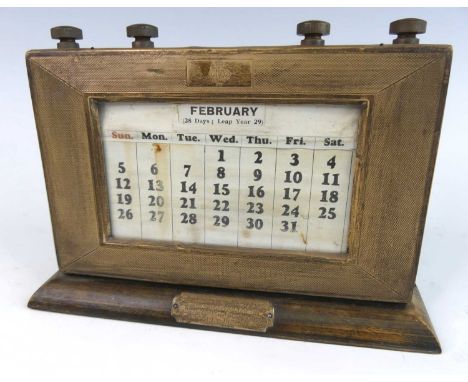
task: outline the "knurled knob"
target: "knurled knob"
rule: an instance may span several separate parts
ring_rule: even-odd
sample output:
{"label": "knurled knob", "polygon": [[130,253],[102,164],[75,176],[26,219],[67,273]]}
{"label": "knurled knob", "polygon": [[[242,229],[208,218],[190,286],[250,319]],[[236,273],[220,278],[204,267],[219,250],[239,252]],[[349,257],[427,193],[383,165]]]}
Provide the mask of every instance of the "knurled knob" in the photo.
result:
{"label": "knurled knob", "polygon": [[58,39],[57,48],[62,49],[72,49],[79,48],[79,44],[74,41],[77,40],[81,40],[83,37],[82,30],[78,28],[71,26],[57,26],[50,29],[52,39]]}
{"label": "knurled knob", "polygon": [[303,35],[304,39],[301,41],[301,45],[310,46],[322,46],[326,43],[321,37],[324,35],[330,35],[330,23],[324,21],[316,20],[311,20],[309,21],[305,21],[297,24],[297,35]]}
{"label": "knurled knob", "polygon": [[398,37],[392,41],[395,44],[419,44],[419,39],[415,36],[418,34],[422,34],[426,32],[427,21],[415,18],[407,18],[394,21],[390,24],[389,33],[392,34],[396,34]]}
{"label": "knurled knob", "polygon": [[127,27],[127,37],[132,37],[136,39],[132,43],[132,48],[153,48],[154,44],[151,38],[158,37],[158,28],[155,26],[147,24],[134,24]]}

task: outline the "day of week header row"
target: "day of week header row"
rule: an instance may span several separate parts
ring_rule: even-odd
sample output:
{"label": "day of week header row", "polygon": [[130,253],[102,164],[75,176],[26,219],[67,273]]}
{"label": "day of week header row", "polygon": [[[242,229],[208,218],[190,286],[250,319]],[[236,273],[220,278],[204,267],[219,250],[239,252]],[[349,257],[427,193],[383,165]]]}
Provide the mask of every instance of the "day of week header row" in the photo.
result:
{"label": "day of week header row", "polygon": [[104,139],[110,141],[148,142],[174,144],[192,144],[215,145],[245,147],[260,147],[283,148],[294,147],[308,149],[355,149],[355,139],[351,137],[317,137],[299,136],[245,135],[220,134],[168,133],[115,131],[109,130],[104,132]]}

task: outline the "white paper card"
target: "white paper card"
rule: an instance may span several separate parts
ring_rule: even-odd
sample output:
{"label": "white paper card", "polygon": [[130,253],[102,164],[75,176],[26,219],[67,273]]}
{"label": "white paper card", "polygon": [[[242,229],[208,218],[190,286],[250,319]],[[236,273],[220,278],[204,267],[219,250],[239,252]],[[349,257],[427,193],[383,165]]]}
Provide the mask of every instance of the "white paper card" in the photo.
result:
{"label": "white paper card", "polygon": [[284,104],[273,105],[257,104],[206,104],[103,102],[99,107],[110,208],[111,236],[115,238],[227,246],[336,253],[346,253],[357,129],[359,124],[360,108],[352,105]]}

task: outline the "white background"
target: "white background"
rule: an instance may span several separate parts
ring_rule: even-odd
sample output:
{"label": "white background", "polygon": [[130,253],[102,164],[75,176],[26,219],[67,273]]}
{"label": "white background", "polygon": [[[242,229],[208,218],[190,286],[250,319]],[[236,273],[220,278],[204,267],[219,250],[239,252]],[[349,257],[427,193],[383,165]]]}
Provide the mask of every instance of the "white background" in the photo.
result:
{"label": "white background", "polygon": [[[468,149],[467,103],[468,75],[468,10],[464,9],[297,9],[50,9],[0,10],[0,45],[1,51],[0,188],[0,381],[15,381],[27,376],[28,380],[109,380],[113,379],[152,380],[279,380],[311,380],[316,373],[372,374],[419,373],[468,373],[468,225],[467,221]],[[418,17],[428,20],[428,33],[421,37],[423,43],[451,43],[454,47],[454,61],[417,282],[442,345],[444,354],[437,356],[260,338],[49,313],[26,309],[28,298],[57,268],[44,182],[24,61],[24,51],[34,48],[51,48],[56,45],[49,37],[49,28],[56,25],[74,25],[83,29],[85,39],[81,44],[85,47],[128,47],[132,40],[125,38],[125,26],[142,21],[159,26],[161,37],[155,41],[158,46],[225,45],[278,45],[297,44],[300,40],[295,35],[296,23],[308,19],[322,19],[332,22],[332,34],[327,39],[327,44],[359,44],[390,43],[393,37],[387,34],[389,22],[404,17]]]}

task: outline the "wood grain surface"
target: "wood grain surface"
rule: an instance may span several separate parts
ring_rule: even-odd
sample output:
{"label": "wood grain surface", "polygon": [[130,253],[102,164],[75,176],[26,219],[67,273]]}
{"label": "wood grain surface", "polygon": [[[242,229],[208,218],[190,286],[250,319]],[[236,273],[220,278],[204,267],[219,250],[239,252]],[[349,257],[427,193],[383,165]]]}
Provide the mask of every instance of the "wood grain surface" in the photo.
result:
{"label": "wood grain surface", "polygon": [[[419,293],[415,287],[410,304],[402,304],[293,296],[269,293],[236,291],[221,289],[178,286],[135,281],[85,276],[71,276],[58,272],[33,295],[29,303],[29,307],[48,311],[159,324],[221,331],[307,341],[311,341],[428,353],[440,353],[441,350]],[[185,294],[199,302],[217,304],[221,301],[230,301],[231,313],[237,309],[239,314],[246,313],[246,317],[251,317],[252,312],[265,312],[266,307],[273,307],[274,313],[264,332],[257,326],[239,330],[238,321],[224,320],[224,329],[215,322],[212,326],[199,322],[191,323],[178,321],[173,313],[175,300]]]}

